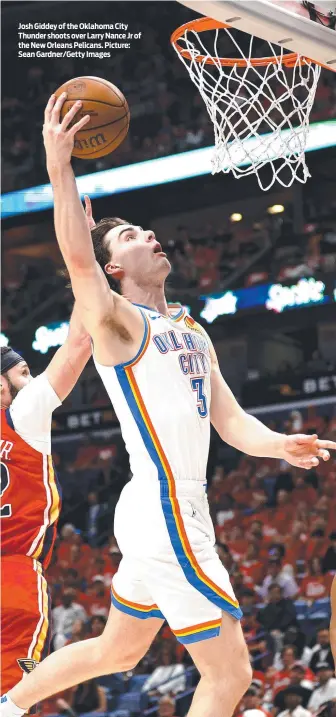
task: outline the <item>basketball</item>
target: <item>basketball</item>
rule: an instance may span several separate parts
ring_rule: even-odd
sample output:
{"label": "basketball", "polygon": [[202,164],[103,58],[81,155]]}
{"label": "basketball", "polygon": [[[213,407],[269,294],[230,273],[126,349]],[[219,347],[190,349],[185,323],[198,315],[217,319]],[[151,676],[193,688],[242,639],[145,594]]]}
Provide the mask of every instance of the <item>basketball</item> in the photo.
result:
{"label": "basketball", "polygon": [[114,151],[126,137],[129,127],[130,114],[127,102],[121,91],[110,82],[98,77],[83,76],[72,79],[60,86],[55,93],[57,99],[63,92],[67,92],[68,96],[61,109],[61,120],[77,100],[82,100],[82,109],[76,115],[74,120],[75,124],[83,115],[90,115],[90,120],[87,125],[76,134],[72,155],[77,158],[88,159],[95,159],[106,155]]}

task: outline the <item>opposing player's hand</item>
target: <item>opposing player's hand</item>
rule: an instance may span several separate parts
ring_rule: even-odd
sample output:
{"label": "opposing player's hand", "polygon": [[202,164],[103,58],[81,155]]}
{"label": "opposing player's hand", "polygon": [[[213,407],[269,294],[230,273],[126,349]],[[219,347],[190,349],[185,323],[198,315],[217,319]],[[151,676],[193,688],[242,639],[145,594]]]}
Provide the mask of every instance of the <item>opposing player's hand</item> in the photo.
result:
{"label": "opposing player's hand", "polygon": [[283,458],[292,465],[308,470],[319,465],[320,460],[326,461],[330,459],[330,450],[336,450],[336,443],[329,440],[319,440],[317,434],[310,435],[297,434],[289,436],[286,436],[284,442],[284,451]]}
{"label": "opposing player's hand", "polygon": [[91,201],[88,195],[84,195],[85,208],[85,212],[87,220],[88,225],[90,230],[96,226],[96,224],[93,218],[92,213],[92,208]]}
{"label": "opposing player's hand", "polygon": [[72,151],[73,151],[75,134],[87,124],[90,119],[89,115],[80,118],[76,123],[72,124],[77,112],[82,108],[82,101],[77,101],[64,117],[61,122],[60,117],[61,109],[68,93],[63,92],[57,100],[54,94],[51,96],[45,109],[43,131],[43,135],[47,161],[47,168],[49,172],[53,169],[70,163]]}

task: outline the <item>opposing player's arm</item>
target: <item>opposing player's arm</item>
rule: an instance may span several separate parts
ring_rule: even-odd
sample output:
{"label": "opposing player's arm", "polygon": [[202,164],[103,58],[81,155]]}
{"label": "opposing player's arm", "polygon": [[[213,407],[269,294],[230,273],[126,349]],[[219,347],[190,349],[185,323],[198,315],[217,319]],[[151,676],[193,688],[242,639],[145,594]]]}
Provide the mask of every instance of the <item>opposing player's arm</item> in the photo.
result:
{"label": "opposing player's arm", "polygon": [[57,351],[48,366],[45,372],[47,379],[60,400],[63,401],[73,389],[76,383],[91,355],[92,350],[91,339],[80,318],[78,307],[75,305],[70,321],[69,334],[64,344]]}
{"label": "opposing player's arm", "polygon": [[334,576],[332,585],[331,590],[331,610],[330,633],[330,644],[333,657],[334,661],[335,674],[336,676],[336,576]]}
{"label": "opposing player's arm", "polygon": [[327,460],[331,457],[328,449],[336,450],[336,442],[318,439],[317,435],[293,435],[289,436],[272,431],[255,417],[245,412],[238,403],[222,376],[214,348],[209,339],[211,358],[211,401],[210,414],[212,423],[222,439],[239,450],[252,456],[279,458],[285,459],[288,463],[308,470],[319,464],[319,459]]}
{"label": "opposing player's arm", "polygon": [[88,122],[89,116],[84,116],[76,123],[71,125],[80,107],[80,103],[75,104],[60,123],[60,111],[65,98],[64,93],[56,102],[53,95],[46,106],[43,134],[46,153],[47,167],[54,194],[54,217],[56,236],[70,276],[73,291],[86,329],[95,339],[97,332],[116,329],[123,328],[125,339],[128,333],[130,342],[135,332],[135,340],[143,331],[143,322],[139,311],[126,300],[111,290],[104,274],[95,258],[90,231],[77,188],[75,178],[71,165],[71,154],[73,149],[75,134]]}

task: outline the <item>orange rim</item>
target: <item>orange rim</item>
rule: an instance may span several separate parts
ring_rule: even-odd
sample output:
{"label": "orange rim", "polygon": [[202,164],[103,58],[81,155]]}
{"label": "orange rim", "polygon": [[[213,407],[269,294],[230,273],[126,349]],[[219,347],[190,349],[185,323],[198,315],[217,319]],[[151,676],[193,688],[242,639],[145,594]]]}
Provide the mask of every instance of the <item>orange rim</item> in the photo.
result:
{"label": "orange rim", "polygon": [[250,65],[255,67],[281,63],[287,67],[293,67],[297,62],[299,58],[299,65],[310,64],[312,61],[315,64],[320,64],[306,57],[300,56],[296,53],[290,53],[280,56],[274,56],[258,58],[251,58],[249,61],[244,58],[231,58],[213,57],[200,54],[193,58],[189,50],[184,49],[178,44],[178,40],[183,36],[186,31],[190,31],[203,32],[208,30],[223,29],[231,28],[232,26],[209,17],[201,17],[186,23],[177,28],[171,36],[171,43],[182,57],[190,61],[194,60],[198,63],[208,64],[218,66],[218,62],[223,66],[234,67],[232,66],[243,67]]}

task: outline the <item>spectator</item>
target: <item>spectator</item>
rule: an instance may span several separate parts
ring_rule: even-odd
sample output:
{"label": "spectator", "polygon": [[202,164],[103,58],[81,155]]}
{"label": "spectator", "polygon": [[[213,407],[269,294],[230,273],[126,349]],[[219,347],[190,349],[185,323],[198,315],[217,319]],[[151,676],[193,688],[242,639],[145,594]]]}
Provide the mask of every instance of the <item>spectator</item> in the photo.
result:
{"label": "spectator", "polygon": [[71,546],[73,543],[74,537],[76,533],[76,529],[74,525],[70,523],[66,523],[62,528],[60,532],[61,542],[58,551],[58,556],[59,560],[68,560],[70,553]]}
{"label": "spectator", "polygon": [[333,531],[329,536],[329,540],[331,541],[331,545],[328,548],[323,558],[322,563],[322,568],[324,573],[331,571],[336,572],[336,531]]}
{"label": "spectator", "polygon": [[170,695],[166,695],[161,697],[158,703],[158,717],[176,717],[175,712],[175,701]]}
{"label": "spectator", "polygon": [[70,552],[68,562],[68,567],[72,569],[76,570],[79,575],[84,575],[86,569],[87,563],[86,558],[81,549],[80,545],[75,543],[70,545]]}
{"label": "spectator", "polygon": [[307,705],[311,696],[313,688],[313,681],[305,679],[306,671],[306,667],[300,662],[294,662],[290,669],[289,683],[286,688],[278,692],[274,699],[274,706],[280,710],[285,710],[285,697],[290,689],[295,688],[297,692],[301,697],[301,703],[303,707],[307,707]]}
{"label": "spectator", "polygon": [[243,713],[245,716],[247,711],[255,710],[259,710],[263,713],[264,717],[270,717],[270,713],[262,707],[262,703],[261,690],[256,684],[252,684],[250,688],[246,692],[244,696],[240,707],[241,711],[240,715],[237,717],[242,717]]}
{"label": "spectator", "polygon": [[276,584],[271,584],[268,593],[268,605],[259,611],[257,617],[258,622],[268,631],[274,636],[278,637],[284,634],[287,629],[292,625],[296,625],[297,621],[294,603],[289,599],[284,598],[282,588]]}
{"label": "spectator", "polygon": [[216,545],[216,551],[222,564],[224,565],[230,576],[235,572],[238,568],[237,562],[234,560],[229,548],[226,544],[217,542]]}
{"label": "spectator", "polygon": [[84,607],[74,601],[76,591],[72,588],[66,588],[63,592],[61,599],[62,604],[56,607],[52,610],[54,641],[54,648],[58,649],[64,645],[67,639],[71,637],[73,626],[75,621],[78,620],[86,621],[87,616]]}
{"label": "spectator", "polygon": [[251,543],[248,547],[248,549],[245,557],[241,563],[241,571],[245,577],[245,584],[252,588],[255,584],[259,584],[261,580],[263,572],[263,564],[260,558],[260,552],[259,547],[255,544]]}
{"label": "spectator", "polygon": [[242,609],[245,607],[252,607],[255,605],[256,601],[256,596],[255,592],[251,589],[247,588],[242,591],[240,600],[240,604]]}
{"label": "spectator", "polygon": [[110,595],[105,586],[104,575],[96,575],[92,578],[92,582],[88,589],[88,592],[85,598],[85,602],[84,603],[87,611],[90,616],[97,615],[102,615],[107,618],[109,611],[111,602]]}
{"label": "spectator", "polygon": [[315,712],[325,703],[331,700],[336,700],[336,678],[333,677],[333,672],[328,663],[326,662],[321,662],[316,664],[316,672],[319,684],[318,685],[313,692],[308,704],[308,709],[313,712]]}
{"label": "spectator", "polygon": [[186,685],[185,670],[183,665],[174,663],[173,651],[170,643],[164,643],[162,646],[159,661],[160,663],[154,670],[143,686],[142,691],[147,693],[151,696],[165,695],[171,693],[175,695],[179,692],[184,690]]}
{"label": "spectator", "polygon": [[293,577],[287,573],[282,572],[282,565],[281,560],[276,557],[269,559],[269,562],[267,574],[263,582],[261,587],[257,587],[256,590],[262,599],[266,601],[270,585],[277,584],[282,589],[283,597],[295,600],[299,592],[299,588]]}
{"label": "spectator", "polygon": [[117,545],[112,545],[109,549],[107,555],[107,559],[106,564],[104,568],[104,579],[106,587],[110,588],[113,577],[117,571],[121,560],[122,559],[122,555]]}
{"label": "spectator", "polygon": [[265,712],[262,708],[258,708],[256,709],[250,709],[246,710],[242,713],[243,717],[263,717],[265,716]]}
{"label": "spectator", "polygon": [[290,683],[291,674],[291,670],[297,659],[297,652],[295,646],[284,646],[281,652],[282,663],[283,665],[280,670],[275,672],[273,676],[273,697],[281,690],[287,687]]}
{"label": "spectator", "polygon": [[96,679],[92,679],[79,685],[72,690],[69,700],[59,699],[57,702],[57,706],[60,711],[69,715],[84,714],[92,712],[99,713],[107,713],[107,697],[104,688],[98,685]]}
{"label": "spectator", "polygon": [[104,616],[99,614],[96,614],[91,618],[90,622],[90,626],[89,628],[91,637],[96,637],[100,636],[103,632],[107,621],[105,617]]}
{"label": "spectator", "polygon": [[201,145],[204,138],[204,131],[202,127],[198,127],[197,123],[194,123],[187,132],[185,140],[186,142],[187,148],[192,147],[196,147]]}
{"label": "spectator", "polygon": [[104,506],[99,503],[97,494],[95,491],[91,491],[88,495],[88,502],[89,506],[88,510],[87,529],[88,540],[91,547],[97,547],[99,544],[99,522],[104,512]]}
{"label": "spectator", "polygon": [[93,579],[96,575],[100,575],[104,577],[104,582],[105,580],[106,559],[95,550],[95,554],[92,558],[87,567],[85,572],[85,576],[87,583],[92,583]]}
{"label": "spectator", "polygon": [[284,698],[285,706],[285,710],[279,713],[278,717],[311,717],[311,712],[302,706],[302,696],[299,690],[294,687],[290,687],[287,691]]}
{"label": "spectator", "polygon": [[324,663],[328,663],[332,670],[334,665],[330,644],[329,633],[329,629],[326,627],[321,627],[317,632],[317,643],[313,646],[311,659],[309,665],[311,669],[315,672],[317,664],[322,662]]}
{"label": "spectator", "polygon": [[323,598],[328,597],[329,593],[329,584],[327,578],[322,572],[322,559],[316,556],[309,561],[309,575],[303,578],[300,589],[300,594],[302,598],[310,602]]}
{"label": "spectator", "polygon": [[[288,628],[285,633],[284,638],[284,645],[293,645],[296,647],[297,655],[297,659],[308,668],[311,657],[312,652],[310,648],[306,646],[306,636],[300,629],[297,625],[295,626],[293,625]],[[282,664],[281,661],[281,657],[278,653],[274,658],[274,666],[280,669]],[[277,664],[277,659],[280,661]]]}
{"label": "spectator", "polygon": [[72,644],[73,643],[79,642],[86,638],[86,626],[83,620],[79,619],[76,619],[73,624],[72,627],[71,632],[71,636],[68,642]]}
{"label": "spectator", "polygon": [[303,501],[312,507],[316,504],[317,500],[317,492],[311,484],[307,481],[306,481],[304,476],[300,475],[293,477],[294,488],[290,495],[290,499],[293,503],[297,504],[301,501]]}

